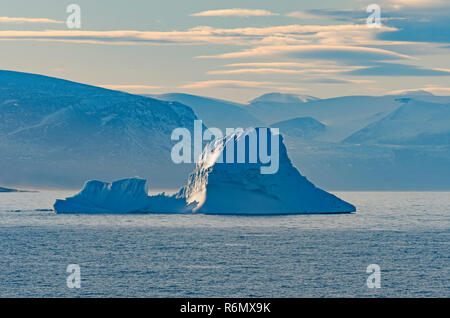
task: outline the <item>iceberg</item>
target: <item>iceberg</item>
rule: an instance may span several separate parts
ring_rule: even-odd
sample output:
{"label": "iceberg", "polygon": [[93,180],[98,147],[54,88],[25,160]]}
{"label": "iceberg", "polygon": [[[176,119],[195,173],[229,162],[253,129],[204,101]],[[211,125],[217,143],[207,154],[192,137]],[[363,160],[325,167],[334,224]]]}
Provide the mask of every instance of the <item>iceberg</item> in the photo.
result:
{"label": "iceberg", "polygon": [[[231,164],[226,158],[228,147],[235,147],[240,142],[245,140],[256,130],[251,128],[246,130],[239,131],[225,137],[214,140],[207,145],[195,169],[189,177],[187,184],[179,190],[175,195],[169,196],[163,193],[155,196],[149,196],[145,179],[137,178],[124,179],[111,183],[96,181],[88,181],[81,192],[73,197],[56,201],[54,208],[57,213],[191,213],[214,214],[254,215],[304,214],[321,213],[349,213],[357,211],[354,206],[315,186],[294,167],[289,158],[281,135],[277,134],[279,149],[278,172],[271,174],[261,174],[261,168],[268,165],[258,160],[252,163],[240,163],[236,160]],[[246,158],[249,158],[249,147],[245,147]],[[256,134],[259,142],[261,134]],[[268,133],[267,138],[274,137]]]}
{"label": "iceberg", "polygon": [[87,182],[80,193],[64,200],[55,200],[54,209],[57,213],[76,213],[99,214],[114,214],[137,213],[183,213],[192,211],[192,206],[186,205],[184,199],[166,195],[164,193],[153,196],[148,196],[147,180],[135,177],[121,180],[110,183],[95,180]]}
{"label": "iceberg", "polygon": [[[252,132],[252,128],[242,132],[216,140],[208,145],[194,171],[189,178],[188,183],[180,192],[179,196],[186,198],[186,202],[190,203],[197,202],[194,212],[209,214],[248,214],[252,215],[271,214],[341,213],[356,212],[356,207],[316,187],[295,168],[289,159],[281,134],[276,135],[279,140],[279,170],[273,174],[261,174],[261,166],[265,165],[259,161],[255,163],[224,163],[218,161],[226,155],[226,147],[235,147],[242,139],[247,138]],[[249,157],[249,149],[247,148],[245,157]],[[262,134],[256,134],[259,140]]]}

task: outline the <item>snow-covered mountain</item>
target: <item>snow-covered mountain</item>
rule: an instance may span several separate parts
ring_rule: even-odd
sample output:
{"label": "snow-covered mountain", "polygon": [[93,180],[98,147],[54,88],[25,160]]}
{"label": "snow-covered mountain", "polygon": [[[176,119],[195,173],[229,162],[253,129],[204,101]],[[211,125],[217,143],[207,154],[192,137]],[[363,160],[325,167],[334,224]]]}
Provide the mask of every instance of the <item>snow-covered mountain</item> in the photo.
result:
{"label": "snow-covered mountain", "polygon": [[382,119],[371,124],[348,137],[343,141],[351,143],[406,145],[450,145],[450,104],[437,104],[413,100],[409,100],[401,107]]}
{"label": "snow-covered mountain", "polygon": [[317,136],[322,133],[326,131],[326,126],[322,123],[311,117],[300,117],[296,118],[271,124],[273,128],[279,128],[281,134],[297,138],[309,140],[313,139]]}
{"label": "snow-covered mountain", "polygon": [[320,99],[309,95],[287,94],[280,93],[276,92],[273,93],[268,93],[254,99],[249,102],[249,104],[264,103],[304,103],[312,101],[319,100]]}
{"label": "snow-covered mountain", "polygon": [[0,71],[0,182],[6,185],[21,185],[41,187],[78,187],[88,179],[99,178],[110,180],[137,175],[143,176],[152,180],[162,187],[172,187],[182,183],[192,167],[172,164],[170,155],[172,130],[177,127],[184,127],[192,129],[195,115],[189,107],[176,102],[167,102],[39,75],[7,71]]}
{"label": "snow-covered mountain", "polygon": [[403,91],[393,95],[392,96],[405,101],[413,99],[414,100],[428,102],[445,104],[446,103],[450,103],[450,96],[440,96],[434,95],[431,93],[427,91],[420,89],[416,90],[409,90]]}
{"label": "snow-covered mountain", "polygon": [[[79,188],[87,179],[100,179],[109,181],[141,175],[159,188],[175,188],[183,184],[193,165],[174,165],[170,158],[170,151],[174,143],[170,139],[172,129],[179,127],[192,128],[195,115],[191,108],[175,101],[169,102],[110,90],[39,75],[0,70],[0,185],[7,187],[56,187]],[[268,94],[246,105],[189,95],[173,94],[158,98],[179,99],[196,107],[204,116],[204,123],[213,127],[235,127],[266,126],[274,123],[280,126],[291,159],[316,184],[327,189],[378,190],[414,189],[449,190],[450,154],[448,108],[450,96],[435,96],[425,92],[407,92],[401,94],[381,96],[347,96],[327,99],[298,101],[290,95]],[[297,121],[299,117],[311,117],[327,127],[323,130],[316,125],[318,133],[312,138],[305,138],[305,128]]]}
{"label": "snow-covered mountain", "polygon": [[[425,107],[437,104],[448,104],[450,100],[449,96],[435,96],[427,92],[408,92],[401,94],[375,97],[371,96],[346,96],[293,104],[273,103],[265,103],[258,109],[251,105],[256,111],[252,114],[263,116],[267,119],[290,118],[280,123],[290,123],[296,116],[313,118],[326,125],[326,129],[311,139],[306,139],[291,133],[289,128],[282,130],[291,160],[316,184],[329,189],[364,190],[450,190],[450,184],[450,145],[448,131],[450,125],[446,111],[440,107]],[[391,118],[382,120],[393,114],[402,118],[397,119]],[[341,140],[351,141],[344,144]],[[276,122],[273,127],[280,124]]]}
{"label": "snow-covered mountain", "polygon": [[[147,95],[163,100],[180,102],[192,108],[199,118],[203,120],[206,127],[231,128],[262,127],[297,118],[306,117],[311,117],[319,121],[327,126],[327,131],[320,135],[319,139],[326,142],[339,142],[355,132],[380,119],[401,106],[402,102],[401,98],[409,98],[409,95],[394,95],[377,97],[367,96],[348,96],[324,99],[320,99],[307,95],[300,95],[276,93],[269,93],[256,98],[245,105],[227,101],[186,94],[171,93],[163,95]],[[434,96],[427,95],[427,99]]]}
{"label": "snow-covered mountain", "polygon": [[245,108],[253,115],[263,121],[271,125],[277,122],[284,121],[300,117],[311,117],[328,126],[327,132],[320,137],[323,141],[337,142],[347,137],[353,133],[371,123],[380,119],[400,106],[401,102],[397,101],[397,96],[384,96],[380,97],[364,96],[346,96],[333,98],[313,100],[305,102],[259,102],[251,103]]}
{"label": "snow-covered mountain", "polygon": [[186,94],[172,93],[173,94],[155,95],[151,95],[155,98],[166,101],[179,102],[192,108],[199,119],[203,120],[203,123],[208,127],[216,127],[225,132],[225,128],[243,128],[263,126],[263,122],[248,113],[246,109],[239,104],[227,101],[204,97]]}
{"label": "snow-covered mountain", "polygon": [[[442,135],[435,134],[431,137],[422,136],[420,143],[418,139],[415,144],[404,144],[400,147],[386,144],[377,144],[367,143],[361,144],[341,143],[345,139],[368,126],[381,120],[400,108],[407,102],[429,102],[445,104],[450,102],[450,96],[435,96],[427,92],[405,92],[405,93],[382,96],[347,96],[293,103],[285,103],[281,101],[293,101],[288,95],[270,94],[256,102],[243,107],[260,120],[272,125],[278,125],[282,122],[290,127],[281,131],[291,159],[295,165],[301,167],[303,172],[317,185],[328,189],[363,190],[449,190],[450,168],[450,144],[444,130]],[[296,128],[295,119],[299,117],[311,117],[325,125],[326,129],[309,140],[293,133],[291,128]],[[412,121],[409,124],[405,122],[396,128],[399,132],[409,126],[413,128],[417,125],[416,129],[429,129],[428,126],[438,127],[434,121],[430,121],[426,124]],[[447,125],[443,116],[442,125]],[[416,112],[419,119],[421,110]],[[379,131],[380,136],[385,133]],[[276,102],[267,102],[272,99]]]}

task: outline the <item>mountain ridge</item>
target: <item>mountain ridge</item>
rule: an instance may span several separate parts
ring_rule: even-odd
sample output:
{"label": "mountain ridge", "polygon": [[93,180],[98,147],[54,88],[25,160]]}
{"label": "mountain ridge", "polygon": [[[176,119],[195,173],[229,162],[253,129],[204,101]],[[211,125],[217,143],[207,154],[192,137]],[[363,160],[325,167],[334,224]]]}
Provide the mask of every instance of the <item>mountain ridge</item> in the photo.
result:
{"label": "mountain ridge", "polygon": [[2,150],[0,164],[0,181],[6,185],[25,186],[76,188],[87,179],[95,178],[114,179],[139,174],[156,181],[165,187],[182,182],[190,169],[185,166],[178,166],[171,162],[171,132],[178,127],[186,127],[192,131],[194,122],[197,118],[191,108],[178,102],[166,102],[155,99],[39,75],[6,71],[0,71],[0,146]]}

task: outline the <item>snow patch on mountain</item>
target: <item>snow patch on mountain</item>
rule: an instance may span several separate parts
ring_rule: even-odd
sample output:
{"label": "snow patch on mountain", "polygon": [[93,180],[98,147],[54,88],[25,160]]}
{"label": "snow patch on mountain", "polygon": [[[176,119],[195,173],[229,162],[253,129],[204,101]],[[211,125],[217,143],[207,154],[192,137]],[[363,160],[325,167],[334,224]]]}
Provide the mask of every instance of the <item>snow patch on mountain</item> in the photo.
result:
{"label": "snow patch on mountain", "polygon": [[277,93],[279,92],[275,92],[273,93],[268,93],[254,99],[249,102],[251,104],[261,102],[287,103],[299,103],[297,102],[305,103],[311,101],[317,100],[320,99],[309,95],[287,94]]}
{"label": "snow patch on mountain", "polygon": [[351,143],[383,144],[404,145],[450,145],[450,104],[439,104],[413,100],[410,100],[398,109],[380,120],[365,127],[344,140],[344,142]]}
{"label": "snow patch on mountain", "polygon": [[292,119],[275,123],[270,125],[275,128],[279,128],[280,132],[284,135],[286,135],[302,139],[310,140],[315,138],[318,135],[326,131],[326,126],[322,123],[311,117],[301,117]]}
{"label": "snow patch on mountain", "polygon": [[177,102],[168,102],[39,75],[0,70],[0,183],[10,186],[65,188],[78,188],[85,180],[96,179],[115,180],[132,175],[139,175],[157,182],[164,188],[180,187],[193,167],[176,165],[171,160],[171,132],[178,127],[184,127],[192,131],[194,122],[197,118],[189,107]]}
{"label": "snow patch on mountain", "polygon": [[243,128],[260,126],[264,123],[249,113],[243,105],[227,101],[211,98],[179,93],[171,93],[173,94],[156,95],[152,95],[152,97],[165,101],[179,102],[192,108],[198,118],[202,120],[205,125],[210,128],[216,127],[224,131],[228,128],[234,128],[241,127]]}

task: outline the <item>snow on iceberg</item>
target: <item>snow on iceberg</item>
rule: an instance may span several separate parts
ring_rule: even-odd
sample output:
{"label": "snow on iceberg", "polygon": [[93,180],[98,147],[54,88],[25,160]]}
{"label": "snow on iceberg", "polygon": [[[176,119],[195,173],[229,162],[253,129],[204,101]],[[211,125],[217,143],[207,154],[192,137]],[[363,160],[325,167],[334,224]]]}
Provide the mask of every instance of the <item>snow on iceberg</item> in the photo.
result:
{"label": "snow on iceberg", "polygon": [[[226,162],[227,147],[234,147],[245,138],[249,138],[254,130],[250,129],[236,133],[210,143],[205,150],[200,161],[189,178],[188,183],[180,192],[179,196],[184,197],[188,203],[198,202],[194,212],[209,214],[293,214],[316,213],[341,213],[356,212],[355,207],[331,194],[317,188],[303,176],[299,172],[292,164],[289,158],[281,135],[277,134],[279,149],[278,171],[273,174],[261,174],[261,167],[265,165],[258,159],[256,163],[219,163]],[[257,133],[258,145],[260,145],[259,138],[267,137],[269,145],[272,137],[270,133],[265,135]],[[246,158],[249,158],[249,147],[246,147]]]}
{"label": "snow on iceberg", "polygon": [[[237,147],[238,142],[248,140],[254,132],[261,128],[257,128],[234,133],[225,137],[213,141],[207,145],[195,169],[188,179],[188,183],[173,196],[162,194],[155,196],[147,196],[146,179],[134,178],[117,181],[111,184],[98,181],[88,181],[81,192],[73,197],[57,201],[54,206],[56,213],[190,213],[258,215],[324,213],[348,213],[357,211],[354,206],[316,187],[303,176],[299,172],[292,164],[288,156],[281,135],[277,135],[279,148],[278,171],[273,174],[261,174],[261,168],[269,164],[262,164],[259,159],[253,163],[239,163],[235,159],[233,164],[226,160],[228,147]],[[250,158],[248,144],[245,149],[245,158]],[[272,134],[266,134],[270,145]],[[260,134],[256,134],[259,143]],[[232,155],[237,158],[236,152]]]}
{"label": "snow on iceberg", "polygon": [[57,200],[54,206],[54,210],[58,213],[79,213],[102,214],[144,213],[183,213],[192,211],[192,206],[186,205],[184,199],[173,196],[168,196],[163,193],[155,196],[148,196],[147,180],[139,178],[129,178],[111,183],[96,181],[88,181],[80,193],[64,200]]}

